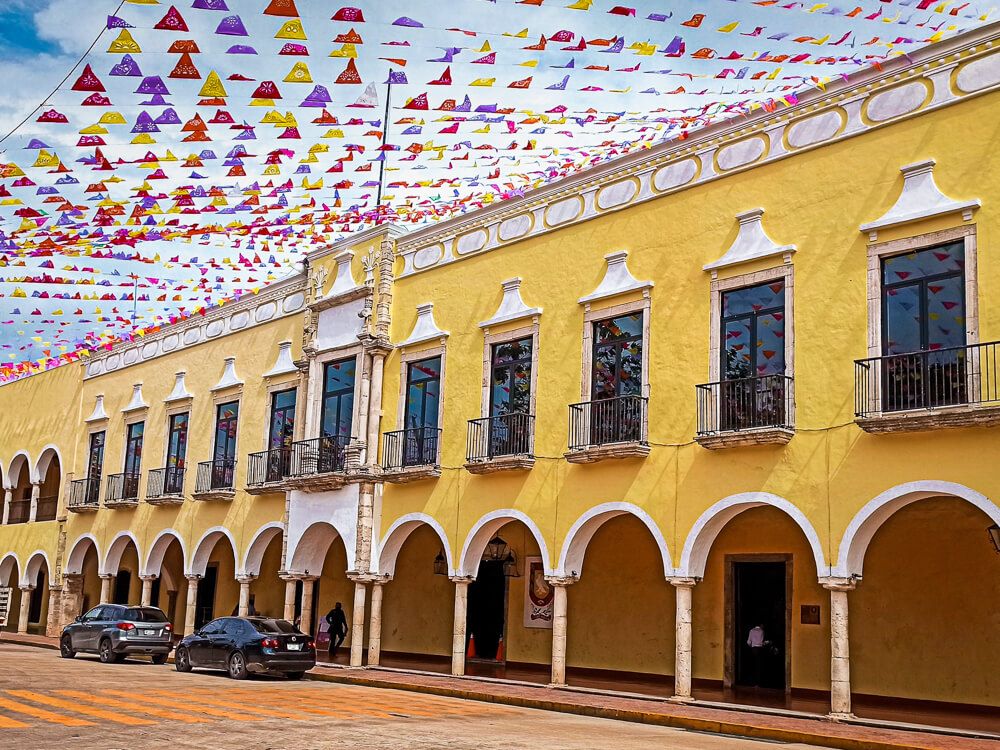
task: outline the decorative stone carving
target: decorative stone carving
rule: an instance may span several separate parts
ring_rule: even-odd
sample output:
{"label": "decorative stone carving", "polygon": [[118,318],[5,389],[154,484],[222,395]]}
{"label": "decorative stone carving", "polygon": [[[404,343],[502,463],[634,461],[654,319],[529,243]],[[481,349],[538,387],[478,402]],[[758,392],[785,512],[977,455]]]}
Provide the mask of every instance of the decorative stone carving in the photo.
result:
{"label": "decorative stone carving", "polygon": [[491,318],[478,324],[481,328],[485,328],[509,321],[536,316],[542,314],[542,309],[537,307],[528,307],[521,297],[520,288],[522,280],[519,276],[501,283],[503,297],[497,310]]}
{"label": "decorative stone carving", "polygon": [[220,380],[216,385],[211,388],[212,393],[234,387],[243,386],[243,381],[238,378],[235,368],[236,357],[227,357],[225,360],[224,371]]}
{"label": "decorative stone carving", "polygon": [[277,310],[277,305],[273,302],[269,302],[259,306],[256,310],[254,315],[256,322],[262,322],[271,319],[275,314]]}
{"label": "decorative stone carving", "polygon": [[444,247],[438,243],[419,249],[413,256],[413,266],[418,270],[432,266],[441,260],[444,255]]}
{"label": "decorative stone carving", "polygon": [[602,210],[607,210],[622,205],[631,201],[638,194],[638,184],[636,180],[631,178],[625,180],[619,181],[601,189],[597,195],[597,205]]}
{"label": "decorative stone carving", "polygon": [[409,337],[398,346],[405,347],[428,341],[447,337],[449,333],[439,328],[434,320],[433,311],[434,303],[425,303],[417,306],[417,317],[412,331]]}
{"label": "decorative stone carving", "polygon": [[499,226],[498,233],[500,240],[506,242],[523,237],[531,231],[534,222],[531,214],[522,214],[501,222]]}
{"label": "decorative stone carving", "polygon": [[1000,83],[1000,54],[993,54],[988,56],[968,63],[960,68],[955,79],[956,86],[961,92],[971,93]]}
{"label": "decorative stone carving", "polygon": [[545,220],[548,225],[554,227],[575,219],[581,215],[584,209],[583,199],[579,196],[574,196],[558,201],[549,206],[545,214]]}
{"label": "decorative stone carving", "polygon": [[84,422],[91,423],[109,419],[104,406],[104,394],[99,394],[96,396],[94,409],[90,416]]}
{"label": "decorative stone carving", "polygon": [[664,191],[687,184],[698,174],[698,163],[693,159],[688,158],[673,164],[670,164],[657,170],[653,176],[653,187],[659,191]]}
{"label": "decorative stone carving", "polygon": [[928,88],[923,81],[916,81],[899,86],[877,93],[871,97],[865,110],[866,117],[875,122],[882,122],[914,111],[921,107],[927,99],[929,94]]}
{"label": "decorative stone carving", "polygon": [[194,398],[193,395],[187,390],[185,381],[186,371],[178,371],[175,375],[175,383],[171,392],[163,401],[168,404]]}
{"label": "decorative stone carving", "polygon": [[844,126],[846,122],[845,112],[837,108],[793,122],[788,129],[786,138],[789,146],[795,150],[828,140],[836,135]]}
{"label": "decorative stone carving", "polygon": [[727,146],[719,150],[716,157],[716,162],[720,170],[727,171],[755,162],[765,155],[767,145],[765,139],[759,135]]}
{"label": "decorative stone carving", "polygon": [[965,221],[971,220],[973,211],[981,206],[980,199],[962,200],[953,199],[943,194],[936,184],[933,175],[934,159],[924,161],[908,165],[901,168],[904,180],[901,194],[891,209],[878,219],[860,226],[861,232],[868,232],[872,241],[877,239],[878,230],[945,214],[961,212]]}
{"label": "decorative stone carving", "polygon": [[357,290],[361,287],[354,279],[352,271],[352,265],[354,254],[352,250],[346,250],[333,257],[336,264],[336,275],[327,297],[332,298]]}
{"label": "decorative stone carving", "polygon": [[142,394],[142,383],[133,384],[133,389],[131,398],[129,402],[122,410],[123,413],[127,413],[144,409],[148,409],[148,405],[144,400]]}
{"label": "decorative stone carving", "polygon": [[293,361],[291,353],[292,341],[283,341],[278,343],[278,354],[275,362],[271,369],[264,373],[263,377],[269,378],[298,372],[298,370]]}
{"label": "decorative stone carving", "polygon": [[458,237],[455,246],[455,251],[460,255],[464,255],[476,252],[483,249],[486,245],[488,240],[488,233],[483,229],[478,229],[462,235]]}
{"label": "decorative stone carving", "polygon": [[582,304],[633,291],[648,289],[654,286],[653,281],[639,281],[631,273],[627,267],[628,251],[619,251],[605,256],[607,267],[604,278],[594,291],[578,300]]}
{"label": "decorative stone carving", "polygon": [[797,248],[793,245],[778,245],[767,235],[762,225],[763,209],[758,208],[739,214],[736,218],[739,223],[739,230],[736,239],[724,255],[717,260],[702,267],[707,271],[770,256],[794,253]]}

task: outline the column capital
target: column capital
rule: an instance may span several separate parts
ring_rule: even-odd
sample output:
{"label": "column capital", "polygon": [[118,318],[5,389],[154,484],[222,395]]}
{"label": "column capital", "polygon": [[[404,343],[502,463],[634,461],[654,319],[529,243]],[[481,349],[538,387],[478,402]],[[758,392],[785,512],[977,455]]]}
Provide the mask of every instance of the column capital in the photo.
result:
{"label": "column capital", "polygon": [[73,573],[63,572],[62,576],[64,580],[74,581],[78,579],[83,579],[83,573]]}
{"label": "column capital", "polygon": [[475,581],[475,577],[470,575],[457,575],[453,576],[449,576],[449,580],[457,584],[468,584]]}
{"label": "column capital", "polygon": [[372,573],[348,572],[347,575],[348,579],[356,583],[360,583],[364,584],[378,581],[381,577],[380,575]]}
{"label": "column capital", "polygon": [[201,580],[203,576],[199,574],[185,574],[184,578],[191,582],[196,583]]}
{"label": "column capital", "polygon": [[116,578],[116,574],[112,573],[102,573],[104,574],[99,574],[99,578],[103,580],[113,580]]}
{"label": "column capital", "polygon": [[818,579],[821,586],[826,589],[832,591],[851,591],[855,589],[860,578],[852,576],[848,577],[822,576]]}
{"label": "column capital", "polygon": [[23,592],[33,591],[36,587],[35,585],[19,585],[18,588]]}
{"label": "column capital", "polygon": [[545,579],[550,585],[558,587],[565,587],[571,585],[579,580],[578,576],[566,575],[559,576],[555,575],[550,576],[545,576]]}
{"label": "column capital", "polygon": [[672,586],[680,588],[693,588],[701,579],[696,577],[676,576],[668,576],[665,580]]}
{"label": "column capital", "polygon": [[393,576],[389,574],[383,574],[378,576],[374,579],[372,583],[376,586],[380,586],[388,583],[393,580]]}
{"label": "column capital", "polygon": [[139,578],[142,581],[155,581],[160,577],[157,575],[140,575]]}
{"label": "column capital", "polygon": [[313,582],[317,581],[320,577],[319,575],[305,574],[298,574],[294,577],[298,580],[302,581],[303,583],[308,582]]}
{"label": "column capital", "polygon": [[249,584],[255,580],[256,580],[258,576],[250,574],[242,574],[236,576],[236,580],[241,584]]}

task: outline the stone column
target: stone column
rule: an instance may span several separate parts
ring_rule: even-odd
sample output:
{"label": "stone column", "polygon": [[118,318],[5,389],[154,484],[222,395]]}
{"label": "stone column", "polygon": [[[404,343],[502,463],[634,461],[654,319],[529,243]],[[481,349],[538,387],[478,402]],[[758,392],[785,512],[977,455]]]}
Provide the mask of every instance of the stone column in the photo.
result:
{"label": "stone column", "polygon": [[367,444],[367,461],[370,466],[378,465],[380,419],[382,407],[382,388],[384,376],[384,362],[386,354],[383,350],[374,350],[372,356],[372,370],[366,440]]}
{"label": "stone column", "polygon": [[313,600],[314,586],[317,577],[313,576],[301,576],[302,584],[301,614],[300,629],[312,637],[315,637],[312,627]]}
{"label": "stone column", "polygon": [[240,587],[238,610],[239,617],[245,617],[249,615],[250,589],[251,583],[257,577],[250,575],[241,575],[236,577]]}
{"label": "stone column", "polygon": [[352,615],[352,624],[350,662],[351,667],[359,667],[363,666],[365,612],[366,595],[368,578],[360,576],[354,579],[355,583],[354,599]]}
{"label": "stone column", "polygon": [[29,515],[29,522],[35,522],[37,517],[37,509],[41,486],[37,483],[33,483],[31,486]]}
{"label": "stone column", "polygon": [[2,524],[7,525],[9,521],[9,512],[13,494],[11,489],[4,489],[4,496],[2,514]]}
{"label": "stone column", "polygon": [[297,578],[290,576],[281,576],[285,583],[285,592],[284,601],[283,618],[289,622],[294,622],[295,614],[295,610],[296,586]]}
{"label": "stone column", "polygon": [[553,604],[552,649],[551,664],[551,686],[566,686],[566,656],[568,619],[567,615],[568,595],[567,587],[577,580],[571,577],[546,577],[553,590],[554,595]]}
{"label": "stone column", "polygon": [[856,580],[849,578],[822,577],[819,582],[830,592],[831,601],[830,612],[831,651],[831,710],[829,716],[833,719],[852,718],[850,672],[848,598],[848,592],[856,588]]}
{"label": "stone column", "polygon": [[378,666],[380,662],[381,640],[381,614],[383,591],[383,586],[392,579],[388,576],[383,576],[373,581],[371,604],[369,640],[368,661],[368,666]]}
{"label": "stone column", "polygon": [[687,577],[668,577],[668,581],[675,589],[676,606],[675,619],[675,657],[674,694],[670,700],[676,702],[693,702],[692,691],[692,611],[693,589],[698,580]]}
{"label": "stone column", "polygon": [[197,612],[197,598],[199,582],[202,576],[198,575],[186,575],[187,585],[186,607],[185,614],[184,636],[195,632],[195,627]]}
{"label": "stone column", "polygon": [[147,607],[151,606],[152,598],[152,590],[153,584],[157,577],[158,576],[139,576],[142,583],[141,602],[141,606]]}
{"label": "stone column", "polygon": [[84,580],[82,574],[72,574],[64,573],[61,600],[59,629],[74,621],[81,613]]}
{"label": "stone column", "polygon": [[103,574],[99,576],[101,580],[100,604],[106,604],[111,602],[112,594],[112,584],[116,577],[114,574]]}
{"label": "stone column", "polygon": [[49,592],[49,598],[45,628],[45,635],[48,637],[59,637],[62,628],[60,607],[62,594],[62,588],[59,586],[51,586]]}
{"label": "stone column", "polygon": [[20,604],[19,617],[17,629],[17,633],[27,633],[29,619],[31,595],[36,586],[20,586],[21,597],[20,598]]}
{"label": "stone column", "polygon": [[450,579],[456,584],[455,597],[452,655],[452,676],[462,676],[465,672],[467,614],[468,588],[472,578],[455,576]]}

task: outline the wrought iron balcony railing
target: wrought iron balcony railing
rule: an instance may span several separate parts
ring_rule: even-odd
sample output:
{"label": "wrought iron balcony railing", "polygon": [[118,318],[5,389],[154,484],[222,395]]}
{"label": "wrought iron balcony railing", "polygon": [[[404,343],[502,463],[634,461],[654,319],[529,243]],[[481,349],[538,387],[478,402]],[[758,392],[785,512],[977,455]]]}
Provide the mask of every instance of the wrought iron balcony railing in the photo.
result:
{"label": "wrought iron balcony railing", "polygon": [[43,496],[38,498],[36,510],[36,521],[48,521],[56,519],[58,510],[58,496]]}
{"label": "wrought iron balcony railing", "polygon": [[196,482],[196,493],[223,492],[232,492],[234,487],[236,459],[227,458],[198,463]]}
{"label": "wrought iron balcony railing", "polygon": [[139,493],[139,479],[140,475],[137,473],[120,473],[109,475],[107,480],[106,503],[120,503],[137,502]]}
{"label": "wrought iron balcony railing", "polygon": [[305,477],[323,474],[344,472],[346,467],[346,450],[352,439],[349,435],[339,435],[335,436],[325,436],[296,442],[292,444],[291,453],[291,475],[298,477]]}
{"label": "wrought iron balcony railing", "polygon": [[640,396],[622,396],[573,404],[569,408],[569,449],[576,450],[617,443],[636,443],[645,445],[647,441],[647,417],[648,399]]}
{"label": "wrought iron balcony railing", "polygon": [[287,478],[291,472],[291,466],[292,448],[278,448],[270,450],[249,454],[248,458],[247,481],[247,487],[259,487],[280,482]]}
{"label": "wrought iron balcony railing", "polygon": [[769,375],[728,380],[696,386],[698,413],[698,434],[703,435],[763,428],[793,429],[793,412],[794,398],[793,379],[785,375]]}
{"label": "wrought iron balcony railing", "polygon": [[966,405],[1000,403],[1000,342],[990,342],[855,360],[856,416],[862,418],[893,412],[936,409]]}
{"label": "wrought iron balcony railing", "polygon": [[31,503],[30,499],[18,499],[16,500],[11,500],[9,504],[8,519],[8,524],[18,524],[27,523],[30,518],[30,507]]}
{"label": "wrought iron balcony railing", "polygon": [[529,456],[533,455],[534,415],[516,412],[478,419],[468,420],[467,457],[468,462],[488,461],[498,457],[521,455]]}
{"label": "wrought iron balcony railing", "polygon": [[441,432],[441,428],[421,427],[385,433],[383,445],[383,459],[382,466],[385,471],[393,471],[420,466],[433,466],[438,464],[438,452]]}
{"label": "wrought iron balcony railing", "polygon": [[70,485],[70,493],[68,499],[68,509],[94,509],[99,506],[100,488],[100,477],[94,477],[81,479],[72,481]]}
{"label": "wrought iron balcony railing", "polygon": [[148,472],[146,498],[172,497],[183,497],[183,492],[185,471],[184,467],[166,467],[157,469],[153,469]]}

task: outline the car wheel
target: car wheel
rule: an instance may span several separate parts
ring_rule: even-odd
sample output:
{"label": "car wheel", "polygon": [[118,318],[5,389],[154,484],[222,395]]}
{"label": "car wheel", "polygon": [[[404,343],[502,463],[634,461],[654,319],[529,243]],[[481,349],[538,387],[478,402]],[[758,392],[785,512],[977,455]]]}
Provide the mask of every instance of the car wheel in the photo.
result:
{"label": "car wheel", "polygon": [[121,660],[117,658],[118,655],[113,652],[110,640],[106,638],[99,643],[98,653],[100,661],[106,664],[119,662]]}
{"label": "car wheel", "polygon": [[180,648],[176,651],[175,658],[175,669],[179,672],[190,672],[192,669],[189,654],[186,648]]}
{"label": "car wheel", "polygon": [[287,672],[286,677],[290,680],[297,681],[303,678],[305,673],[301,671],[294,672]]}
{"label": "car wheel", "polygon": [[162,665],[166,663],[168,656],[167,654],[154,654],[151,658],[153,664],[158,665]]}
{"label": "car wheel", "polygon": [[76,653],[72,647],[70,636],[63,636],[60,642],[60,653],[63,658],[71,659],[75,657]]}
{"label": "car wheel", "polygon": [[228,663],[228,671],[229,675],[232,679],[239,680],[247,679],[248,674],[245,657],[240,651],[235,651],[230,655]]}

